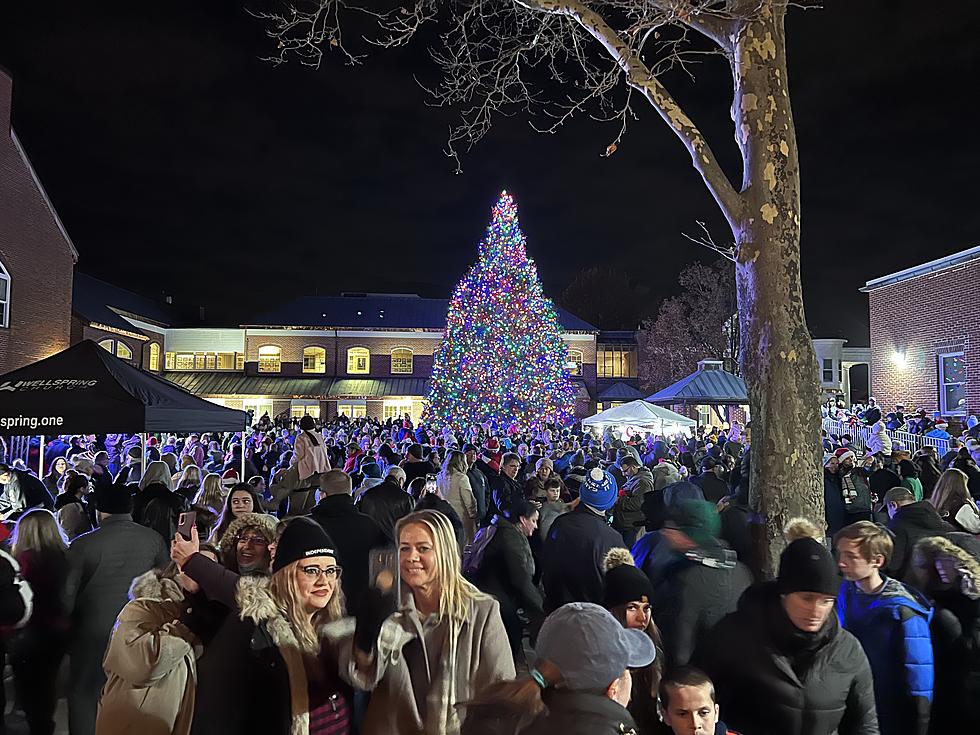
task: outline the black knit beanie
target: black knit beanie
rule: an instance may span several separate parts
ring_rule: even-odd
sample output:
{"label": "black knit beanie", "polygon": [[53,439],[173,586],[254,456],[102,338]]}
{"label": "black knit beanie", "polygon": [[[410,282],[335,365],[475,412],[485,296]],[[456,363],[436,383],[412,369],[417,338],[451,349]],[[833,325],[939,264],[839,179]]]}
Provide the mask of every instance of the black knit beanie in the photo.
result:
{"label": "black knit beanie", "polygon": [[807,537],[794,541],[786,547],[781,556],[777,581],[780,594],[799,592],[814,592],[836,597],[839,591],[842,580],[831,554],[824,546],[814,539]]}
{"label": "black knit beanie", "polygon": [[605,586],[603,606],[609,609],[633,601],[652,603],[653,593],[652,585],[646,573],[631,564],[621,564],[610,569],[606,572],[604,580]]}
{"label": "black knit beanie", "polygon": [[320,524],[313,520],[305,517],[299,517],[290,521],[277,543],[275,557],[272,567],[274,573],[294,562],[304,559],[317,556],[332,556],[339,561],[335,545]]}

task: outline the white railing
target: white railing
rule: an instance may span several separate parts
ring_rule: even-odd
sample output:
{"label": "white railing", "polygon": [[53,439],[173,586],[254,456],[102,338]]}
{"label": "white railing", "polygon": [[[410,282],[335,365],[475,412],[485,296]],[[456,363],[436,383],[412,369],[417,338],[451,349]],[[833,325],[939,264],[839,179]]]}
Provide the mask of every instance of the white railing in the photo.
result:
{"label": "white railing", "polygon": [[[949,440],[930,437],[905,431],[897,431],[885,430],[893,443],[893,449],[904,449],[913,453],[925,446],[935,446],[940,457],[949,450]],[[828,434],[840,436],[847,434],[853,438],[852,445],[864,451],[871,434],[871,427],[858,423],[853,423],[823,418],[822,425]]]}

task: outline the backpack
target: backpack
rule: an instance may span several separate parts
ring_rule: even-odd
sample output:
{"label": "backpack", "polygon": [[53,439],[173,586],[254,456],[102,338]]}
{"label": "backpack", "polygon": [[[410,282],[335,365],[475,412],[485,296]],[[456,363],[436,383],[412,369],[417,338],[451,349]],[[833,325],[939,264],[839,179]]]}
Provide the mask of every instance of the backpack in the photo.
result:
{"label": "backpack", "polygon": [[477,532],[472,543],[464,550],[462,566],[463,575],[470,580],[479,574],[485,555],[486,549],[490,542],[496,534],[497,526],[491,525],[482,528]]}

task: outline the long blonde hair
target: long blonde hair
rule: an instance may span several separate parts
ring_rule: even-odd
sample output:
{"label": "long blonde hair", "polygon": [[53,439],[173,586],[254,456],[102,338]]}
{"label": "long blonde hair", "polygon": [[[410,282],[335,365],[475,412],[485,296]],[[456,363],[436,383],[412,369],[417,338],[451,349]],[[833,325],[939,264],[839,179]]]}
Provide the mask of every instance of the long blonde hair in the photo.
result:
{"label": "long blonde hair", "polygon": [[968,490],[968,476],[962,470],[951,468],[942,473],[934,488],[929,501],[936,509],[940,516],[951,516],[955,517],[957,512],[965,505],[970,505],[980,518],[980,513]]}
{"label": "long blonde hair", "polygon": [[[448,655],[444,657],[444,664],[450,669],[448,678],[449,684],[448,705],[439,712],[438,732],[459,728],[458,714],[453,704],[456,700],[456,680],[455,669],[458,659],[459,634],[462,626],[470,620],[473,601],[491,599],[462,576],[459,549],[453,527],[446,516],[435,510],[423,510],[414,512],[400,519],[396,525],[395,536],[400,540],[401,531],[408,525],[419,525],[426,529],[432,538],[436,562],[437,580],[440,586],[438,612],[440,623],[448,621],[447,641],[449,645]],[[449,728],[451,722],[455,727]]]}
{"label": "long blonde hair", "polygon": [[297,639],[304,652],[315,655],[320,650],[320,642],[316,630],[319,625],[338,620],[345,616],[345,599],[339,579],[336,580],[334,591],[326,607],[314,614],[312,619],[305,613],[298,585],[298,575],[302,573],[300,564],[305,560],[299,560],[284,567],[271,575],[269,588],[269,592],[290,624]]}
{"label": "long blonde hair", "polygon": [[433,539],[433,547],[436,558],[436,573],[440,589],[438,613],[440,619],[449,618],[461,623],[469,619],[471,604],[474,600],[487,599],[486,595],[462,576],[459,549],[454,530],[448,518],[442,513],[432,510],[422,510],[410,514],[400,519],[396,525],[396,537],[400,539],[401,532],[408,525],[419,525],[425,528]]}
{"label": "long blonde hair", "polygon": [[17,521],[13,534],[13,552],[15,556],[25,551],[30,551],[38,553],[48,553],[52,552],[64,554],[68,546],[67,536],[52,512],[42,508],[38,508],[27,511]]}
{"label": "long blonde hair", "polygon": [[216,515],[220,514],[223,508],[225,497],[220,475],[213,473],[209,473],[204,477],[199,490],[194,500],[194,504],[209,510]]}
{"label": "long blonde hair", "polygon": [[469,466],[464,453],[456,450],[451,450],[448,454],[441,468],[440,478],[448,483],[451,476],[455,474],[466,474]]}
{"label": "long blonde hair", "polygon": [[202,481],[200,468],[193,464],[185,467],[180,476],[179,487],[182,488],[200,486]]}

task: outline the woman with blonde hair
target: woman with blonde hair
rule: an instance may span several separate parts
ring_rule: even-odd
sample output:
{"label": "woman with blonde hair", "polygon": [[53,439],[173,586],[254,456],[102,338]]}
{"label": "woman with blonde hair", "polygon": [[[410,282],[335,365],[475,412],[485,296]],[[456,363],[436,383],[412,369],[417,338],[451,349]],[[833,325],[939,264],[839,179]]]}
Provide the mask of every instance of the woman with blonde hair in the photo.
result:
{"label": "woman with blonde hair", "polygon": [[338,640],[342,669],[355,687],[373,691],[361,731],[363,735],[387,735],[391,733],[424,733],[428,735],[456,735],[461,730],[457,705],[466,701],[482,688],[515,675],[514,663],[497,602],[463,578],[456,539],[450,522],[438,511],[425,510],[404,516],[396,525],[401,600],[399,609],[388,617],[384,602],[393,603],[392,595],[381,592],[394,584],[389,572],[381,571],[359,612],[355,628],[351,619],[327,628],[326,634]]}
{"label": "woman with blonde hair", "polygon": [[57,702],[57,674],[67,646],[70,618],[63,599],[68,567],[66,557],[67,539],[54,515],[43,508],[26,511],[18,520],[14,530],[12,553],[19,563],[22,575],[33,591],[33,611],[27,626],[17,631],[8,644],[17,698],[24,710],[31,733],[50,733],[54,731],[54,714]]}
{"label": "woman with blonde hair", "polygon": [[186,499],[188,503],[192,503],[202,483],[202,476],[201,469],[195,465],[192,464],[185,468],[179,477],[175,491]]}
{"label": "woman with blonde hair", "polygon": [[[342,572],[333,542],[320,525],[308,518],[298,516],[288,524],[278,541],[271,577],[243,577],[238,581],[237,598],[240,609],[229,615],[208,648],[208,654],[200,662],[192,734],[256,732],[265,735],[292,735],[311,732],[344,735],[350,732],[351,690],[337,676],[338,666],[334,653],[316,634],[321,625],[343,618],[344,600],[339,580]],[[247,676],[247,692],[255,696],[243,696],[242,676]]]}
{"label": "woman with blonde hair", "polygon": [[437,479],[437,485],[440,496],[446,500],[453,508],[463,523],[464,535],[464,545],[472,542],[477,530],[477,505],[467,473],[468,469],[468,463],[463,452],[453,450],[448,453]]}
{"label": "woman with blonde hair", "polygon": [[218,516],[222,513],[225,501],[225,494],[220,475],[216,473],[210,473],[205,476],[193,501],[194,505]]}
{"label": "woman with blonde hair", "polygon": [[980,512],[968,489],[968,483],[969,479],[966,473],[956,468],[951,468],[942,473],[933,491],[930,502],[936,509],[939,515],[958,530],[975,535],[980,533]]}

